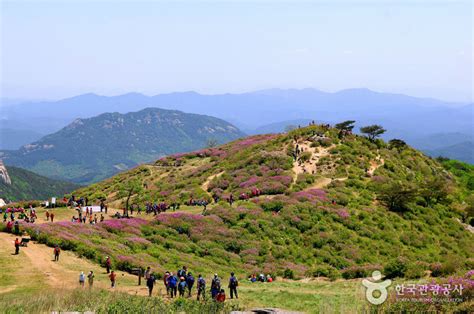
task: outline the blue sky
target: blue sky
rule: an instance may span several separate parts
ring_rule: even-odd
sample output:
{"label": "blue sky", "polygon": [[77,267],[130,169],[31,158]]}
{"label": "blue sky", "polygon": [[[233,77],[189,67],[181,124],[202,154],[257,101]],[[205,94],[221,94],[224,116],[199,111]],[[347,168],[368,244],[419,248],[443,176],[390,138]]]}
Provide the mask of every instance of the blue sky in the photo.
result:
{"label": "blue sky", "polygon": [[267,88],[301,88],[312,87],[327,91],[333,91],[347,88],[364,87],[379,91],[393,92],[465,102],[472,100],[473,81],[472,44],[472,1],[290,1],[243,1],[239,2],[219,1],[132,2],[114,1],[17,1],[2,1],[1,14],[1,97],[32,99],[61,98],[88,92],[111,95],[135,91],[151,95],[165,92],[193,90],[204,93],[242,92]]}

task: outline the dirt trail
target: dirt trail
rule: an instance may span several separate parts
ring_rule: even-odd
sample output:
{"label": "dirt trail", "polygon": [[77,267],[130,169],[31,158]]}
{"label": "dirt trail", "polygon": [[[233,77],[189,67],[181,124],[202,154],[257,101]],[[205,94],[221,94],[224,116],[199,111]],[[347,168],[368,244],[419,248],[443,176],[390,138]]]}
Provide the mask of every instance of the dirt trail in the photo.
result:
{"label": "dirt trail", "polygon": [[[80,258],[73,253],[68,251],[62,251],[58,262],[53,262],[53,249],[44,245],[30,242],[27,247],[21,247],[19,255],[12,255],[14,249],[12,241],[16,238],[13,235],[5,233],[0,233],[0,253],[14,264],[16,259],[21,267],[15,268],[13,276],[16,278],[20,275],[23,279],[18,281],[21,286],[27,286],[31,283],[40,287],[47,285],[57,289],[69,289],[79,287],[78,280],[80,272],[83,271],[86,275],[91,269],[95,274],[94,287],[106,288],[110,289],[110,282],[104,268],[85,259]],[[137,285],[138,278],[133,275],[119,271],[117,271],[117,287],[115,290],[122,291],[134,294],[147,295],[147,289],[142,280],[142,286]],[[16,289],[18,285],[11,285],[4,287],[0,287],[0,293],[5,293]]]}
{"label": "dirt trail", "polygon": [[322,179],[316,182],[316,183],[306,189],[318,189],[323,188],[330,184],[332,181],[332,179],[330,178],[322,178]]}
{"label": "dirt trail", "polygon": [[373,176],[375,171],[379,168],[385,164],[384,159],[379,155],[378,155],[375,160],[371,160],[370,163],[370,167],[367,172],[370,176]]}
{"label": "dirt trail", "polygon": [[[292,171],[293,169],[293,184],[296,183],[298,175],[303,173],[316,174],[317,172],[317,164],[321,158],[329,155],[330,153],[329,151],[337,145],[332,144],[332,145],[328,147],[311,147],[311,142],[307,141],[303,142],[298,142],[299,150],[300,148],[301,153],[310,152],[312,157],[306,162],[302,162],[299,160],[294,161]],[[325,186],[331,182],[331,179],[327,178],[324,178],[315,185],[322,184],[322,187]]]}
{"label": "dirt trail", "polygon": [[222,172],[209,176],[206,180],[201,186],[201,187],[207,194],[211,196],[212,195],[208,192],[208,188],[211,181],[215,178],[219,177],[223,175],[225,171],[222,171]]}

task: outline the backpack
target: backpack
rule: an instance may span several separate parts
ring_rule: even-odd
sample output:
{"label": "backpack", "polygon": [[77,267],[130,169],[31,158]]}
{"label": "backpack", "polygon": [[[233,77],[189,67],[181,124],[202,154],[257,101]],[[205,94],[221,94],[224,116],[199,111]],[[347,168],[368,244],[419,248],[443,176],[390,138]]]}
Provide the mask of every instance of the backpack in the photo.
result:
{"label": "backpack", "polygon": [[176,288],[177,278],[174,276],[170,276],[168,279],[168,284],[169,286],[174,288],[175,286]]}
{"label": "backpack", "polygon": [[194,284],[195,280],[196,279],[192,276],[188,276],[186,279],[187,284],[190,286],[192,286]]}
{"label": "backpack", "polygon": [[198,285],[200,289],[204,289],[206,285],[206,283],[204,279],[205,278],[199,278],[198,281]]}
{"label": "backpack", "polygon": [[184,290],[186,286],[186,282],[185,281],[181,281],[179,284],[179,286],[180,290]]}
{"label": "backpack", "polygon": [[54,249],[54,253],[57,254],[61,253],[60,252],[60,248],[59,247],[55,247]]}
{"label": "backpack", "polygon": [[229,283],[231,287],[236,287],[238,286],[238,282],[236,277],[234,276],[233,275],[230,279]]}
{"label": "backpack", "polygon": [[212,281],[211,288],[218,289],[220,289],[220,279],[218,278],[214,278]]}
{"label": "backpack", "polygon": [[180,269],[179,271],[178,269],[177,276],[180,277],[186,277],[186,273],[185,273],[184,269]]}

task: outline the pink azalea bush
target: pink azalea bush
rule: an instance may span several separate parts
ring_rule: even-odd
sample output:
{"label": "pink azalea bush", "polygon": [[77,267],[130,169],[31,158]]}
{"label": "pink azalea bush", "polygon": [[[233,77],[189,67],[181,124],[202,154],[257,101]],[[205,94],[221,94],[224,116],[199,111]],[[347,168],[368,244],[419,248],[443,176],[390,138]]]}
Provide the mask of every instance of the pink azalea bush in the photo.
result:
{"label": "pink azalea bush", "polygon": [[328,201],[327,194],[328,193],[324,190],[320,189],[311,189],[307,190],[293,193],[292,196],[293,197],[300,201],[305,202],[303,201],[308,201],[314,204],[321,204],[319,203]]}

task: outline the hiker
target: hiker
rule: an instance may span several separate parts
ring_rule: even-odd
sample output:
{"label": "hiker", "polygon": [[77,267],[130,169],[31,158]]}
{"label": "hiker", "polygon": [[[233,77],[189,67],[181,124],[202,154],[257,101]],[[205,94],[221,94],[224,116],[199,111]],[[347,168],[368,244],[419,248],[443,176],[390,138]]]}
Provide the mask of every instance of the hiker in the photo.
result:
{"label": "hiker", "polygon": [[152,292],[155,282],[156,281],[154,276],[152,275],[150,275],[147,280],[146,283],[147,286],[149,290],[149,297],[151,297],[152,296]]}
{"label": "hiker", "polygon": [[253,283],[257,281],[255,274],[253,274],[249,276],[248,279],[249,281]]}
{"label": "hiker", "polygon": [[147,281],[151,276],[151,270],[150,266],[148,266],[144,274],[144,277]]}
{"label": "hiker", "polygon": [[79,276],[79,283],[81,287],[84,287],[85,281],[85,276],[83,272],[81,270],[81,272]]}
{"label": "hiker", "polygon": [[115,288],[116,282],[116,275],[114,271],[111,271],[110,275],[109,273],[109,278],[111,282],[111,288]]}
{"label": "hiker", "polygon": [[100,217],[100,222],[103,222],[105,219],[104,215],[102,213]]}
{"label": "hiker", "polygon": [[58,245],[55,245],[54,250],[54,261],[59,261],[60,249]]}
{"label": "hiker", "polygon": [[6,231],[9,233],[13,232],[12,231],[13,226],[13,222],[12,221],[8,221],[6,225]]}
{"label": "hiker", "polygon": [[221,285],[220,280],[217,274],[214,274],[214,278],[212,279],[211,286],[211,296],[214,300],[221,289]]}
{"label": "hiker", "polygon": [[177,284],[178,280],[176,276],[173,275],[173,273],[170,273],[170,275],[168,278],[167,283],[170,290],[170,294],[171,298],[176,297],[177,295]]}
{"label": "hiker", "polygon": [[20,235],[19,225],[19,221],[17,221],[19,220],[15,221],[14,226],[14,232],[16,235]]}
{"label": "hiker", "polygon": [[55,221],[54,220],[54,215],[55,217],[54,213],[51,213],[50,216],[51,222]]}
{"label": "hiker", "polygon": [[186,277],[187,273],[187,267],[185,266],[183,266],[182,269],[178,270],[177,272],[177,276],[180,277]]}
{"label": "hiker", "polygon": [[225,302],[225,300],[226,298],[224,289],[221,289],[216,296],[216,298],[215,298],[217,302],[221,303]]}
{"label": "hiker", "polygon": [[97,224],[98,220],[97,214],[94,214],[94,224]]}
{"label": "hiker", "polygon": [[233,272],[232,271],[231,276],[229,279],[229,284],[228,288],[230,289],[230,298],[233,299],[234,293],[237,300],[238,298],[237,288],[238,286],[238,281]]}
{"label": "hiker", "polygon": [[20,245],[21,243],[19,239],[17,237],[14,242],[15,250],[15,255],[18,255],[19,253]]}
{"label": "hiker", "polygon": [[267,282],[271,283],[272,281],[273,283],[273,279],[270,274],[267,274]]}
{"label": "hiker", "polygon": [[187,288],[187,284],[185,278],[186,277],[180,277],[180,281],[178,285],[179,295],[181,297],[183,297],[186,289]]}
{"label": "hiker", "polygon": [[110,272],[111,265],[111,261],[109,256],[107,256],[106,259],[105,263],[106,267],[107,274],[111,273]]}
{"label": "hiker", "polygon": [[192,289],[193,286],[195,281],[195,278],[193,277],[191,272],[189,272],[186,278],[186,282],[188,290],[188,297],[191,297]]}
{"label": "hiker", "polygon": [[205,288],[206,284],[205,279],[201,276],[203,275],[199,274],[197,284],[197,299],[199,302],[201,295],[203,300],[205,299]]}
{"label": "hiker", "polygon": [[49,221],[50,214],[48,210],[47,209],[45,213],[46,219],[46,221]]}
{"label": "hiker", "polygon": [[168,279],[170,276],[170,275],[169,271],[166,271],[164,277],[163,275],[163,279],[167,295],[169,296],[170,292],[170,290],[168,284]]}
{"label": "hiker", "polygon": [[91,270],[88,275],[87,277],[88,279],[89,288],[92,288],[93,284],[94,278],[95,277],[93,271]]}

